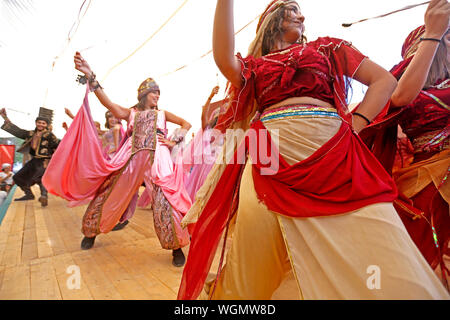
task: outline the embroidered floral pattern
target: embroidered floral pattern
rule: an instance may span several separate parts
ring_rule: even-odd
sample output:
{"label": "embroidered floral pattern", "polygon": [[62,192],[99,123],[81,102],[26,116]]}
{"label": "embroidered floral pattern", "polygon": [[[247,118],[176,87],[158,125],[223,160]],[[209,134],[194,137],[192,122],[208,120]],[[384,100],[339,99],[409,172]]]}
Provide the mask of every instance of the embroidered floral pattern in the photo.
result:
{"label": "embroidered floral pattern", "polygon": [[168,201],[165,197],[163,192],[161,188],[157,185],[153,185],[153,213],[154,225],[155,231],[161,244],[162,248],[167,249],[174,250],[180,248],[180,245],[176,234],[175,229],[173,218],[172,207]]}
{"label": "embroidered floral pattern", "polygon": [[[87,237],[94,237],[100,233],[99,227],[102,214],[102,208],[113,188],[115,183],[118,179],[122,173],[123,169],[112,173],[103,183],[97,191],[95,198],[91,201],[83,217],[82,224],[82,233]],[[127,164],[124,168],[126,168]]]}
{"label": "embroidered floral pattern", "polygon": [[133,147],[133,154],[141,150],[146,149],[155,150],[156,146],[156,131],[157,111],[153,110],[147,110],[143,111],[140,111],[136,113],[134,122],[132,143]]}

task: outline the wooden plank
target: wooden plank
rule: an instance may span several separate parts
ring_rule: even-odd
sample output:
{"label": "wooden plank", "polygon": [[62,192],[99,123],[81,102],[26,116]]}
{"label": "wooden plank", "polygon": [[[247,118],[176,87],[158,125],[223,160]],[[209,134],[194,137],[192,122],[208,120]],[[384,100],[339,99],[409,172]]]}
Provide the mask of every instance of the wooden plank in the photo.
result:
{"label": "wooden plank", "polygon": [[47,208],[47,212],[51,217],[57,229],[64,244],[65,248],[65,252],[72,252],[80,250],[80,243],[83,236],[80,231],[80,224],[76,223],[70,216],[70,212],[61,201],[56,203],[52,206]]}
{"label": "wooden plank", "polygon": [[51,242],[48,232],[47,227],[44,216],[43,210],[35,209],[35,221],[36,231],[37,243],[38,257],[40,258],[52,256],[54,254],[52,249]]}
{"label": "wooden plank", "polygon": [[63,200],[64,201],[64,205],[59,214],[64,217],[63,222],[71,226],[69,232],[73,239],[73,243],[70,244],[70,252],[79,251],[80,249],[81,242],[84,236],[81,230],[82,228],[82,218],[88,205],[75,207],[71,208],[67,207],[67,203]]}
{"label": "wooden plank", "polygon": [[142,237],[141,239],[137,239],[139,240],[152,237],[156,237],[153,230],[151,230],[149,229],[154,227],[151,225],[140,225],[136,223],[132,223],[135,221],[132,221],[129,225],[129,227],[133,229],[136,232],[142,235]]}
{"label": "wooden plank", "polygon": [[[132,242],[145,239],[146,238],[148,238],[141,233],[136,231],[135,227],[136,227],[134,222],[132,221],[130,221],[128,225],[123,229],[119,231],[114,231],[114,233],[121,233],[125,235],[127,235],[129,243],[130,242]],[[152,227],[150,225],[146,227]]]}
{"label": "wooden plank", "polygon": [[3,280],[2,286],[0,292],[0,300],[26,300],[30,299],[30,269],[29,265],[22,264],[11,267],[6,267],[4,271]]}
{"label": "wooden plank", "polygon": [[[66,248],[57,225],[56,225],[51,213],[50,215],[47,210],[42,212],[44,217],[46,228],[47,226],[48,242],[52,249],[54,255],[57,255],[66,253]],[[38,211],[38,209],[35,210]]]}
{"label": "wooden plank", "polygon": [[23,202],[15,202],[15,214],[9,231],[7,240],[2,259],[0,265],[9,266],[20,264],[22,249],[22,245],[24,225],[25,215],[26,206],[28,201]]}
{"label": "wooden plank", "polygon": [[[122,230],[98,236],[94,248],[86,251],[80,250],[81,232],[81,222],[86,206],[67,208],[65,200],[49,195],[49,206],[42,208],[37,201],[21,202],[13,203],[0,228],[0,299],[67,299],[71,300],[86,299],[175,299],[182,273],[182,268],[173,267],[171,263],[172,258],[171,251],[162,249],[154,232],[152,212],[147,209],[138,209],[127,227]],[[67,271],[69,266],[79,266],[81,274],[81,288],[69,288],[67,281],[71,275]]]}
{"label": "wooden plank", "polygon": [[128,226],[123,229],[118,231],[112,231],[106,234],[102,234],[102,236],[109,236],[111,240],[115,242],[115,245],[126,245],[134,241],[133,236],[130,232],[130,230],[127,230]]}
{"label": "wooden plank", "polygon": [[38,250],[37,243],[36,230],[34,229],[26,229],[28,230],[24,230],[21,261],[22,263],[26,263],[30,261],[30,260],[37,259],[38,257]]}
{"label": "wooden plank", "polygon": [[147,238],[156,237],[153,224],[153,214],[151,210],[147,209],[142,209],[138,208],[134,216],[130,220],[130,224],[126,227],[130,227],[137,232],[141,234],[143,238]]}
{"label": "wooden plank", "polygon": [[7,241],[10,233],[11,227],[14,221],[15,215],[18,207],[12,204],[8,210],[8,213],[5,217],[1,225],[0,226],[0,265],[3,265],[2,261],[3,261],[2,257],[3,259],[4,252],[7,247]]}
{"label": "wooden plank", "polygon": [[126,247],[109,247],[105,249],[130,273],[135,281],[146,291],[149,299],[176,299],[176,292],[173,290],[166,284],[155,276],[150,272],[151,268],[149,266],[154,261],[152,255],[143,255],[143,250],[135,245],[131,245]]}
{"label": "wooden plank", "polygon": [[26,263],[31,260],[38,258],[38,254],[37,241],[35,220],[34,213],[34,209],[32,205],[27,205],[26,207],[24,227],[24,231],[22,249],[22,254],[21,259],[22,263]]}
{"label": "wooden plank", "polygon": [[30,264],[30,282],[31,294],[30,299],[35,300],[61,300],[61,296],[58,284],[52,262],[51,257],[46,258],[33,260]]}
{"label": "wooden plank", "polygon": [[149,273],[144,274],[137,274],[134,278],[149,294],[151,300],[175,300],[177,297],[177,293],[170,289],[159,281],[156,277]]}
{"label": "wooden plank", "polygon": [[[59,286],[61,295],[63,300],[92,300],[93,298],[84,280],[84,277],[80,276],[79,283],[79,287],[76,287],[77,283],[73,283],[69,278],[76,275],[77,270],[73,267],[78,267],[70,253],[66,253],[58,256],[52,257],[52,261],[56,276]],[[81,269],[80,274],[81,276]]]}
{"label": "wooden plank", "polygon": [[0,266],[0,291],[1,293],[2,283],[3,285],[3,280],[4,276],[5,268],[4,266]]}
{"label": "wooden plank", "polygon": [[26,207],[27,205],[31,205],[28,203],[31,201],[22,201],[20,202],[15,202],[16,206],[16,210],[14,220],[10,230],[10,233],[22,232],[24,230],[24,226]]}
{"label": "wooden plank", "polygon": [[34,229],[35,227],[34,210],[34,206],[32,203],[28,203],[25,207],[25,215],[24,226],[24,230],[30,229]]}
{"label": "wooden plank", "polygon": [[162,249],[158,252],[151,250],[146,249],[148,248],[143,248],[143,252],[139,256],[146,257],[151,257],[151,262],[148,266],[148,272],[150,273],[159,280],[176,293],[178,290],[181,280],[183,268],[179,268],[172,265],[172,251]]}
{"label": "wooden plank", "polygon": [[94,249],[90,249],[90,250],[72,253],[72,256],[76,265],[80,267],[82,279],[86,284],[93,298],[93,299],[108,300],[121,300],[122,296],[120,294],[108,278],[103,272],[96,262],[91,251]]}
{"label": "wooden plank", "polygon": [[[173,291],[177,292],[181,279],[183,268],[177,268],[172,265],[172,250],[165,250],[161,248],[158,240],[152,239],[148,239],[145,241],[136,242],[134,246],[133,245],[134,250],[129,250],[125,251],[126,255],[123,256],[123,264],[127,261],[133,261],[132,266],[138,273],[145,274],[150,274],[153,276]],[[165,274],[165,276],[158,276],[158,270],[162,270]]]}
{"label": "wooden plank", "polygon": [[8,267],[13,266],[20,264],[21,259],[22,247],[23,231],[11,233],[8,237],[1,264]]}
{"label": "wooden plank", "polygon": [[144,299],[151,299],[150,295],[145,290],[134,278],[130,271],[133,268],[125,268],[109,253],[112,252],[122,251],[127,249],[120,246],[107,246],[109,247],[96,250],[92,252],[95,260],[119,292],[123,299],[129,299],[133,300]]}

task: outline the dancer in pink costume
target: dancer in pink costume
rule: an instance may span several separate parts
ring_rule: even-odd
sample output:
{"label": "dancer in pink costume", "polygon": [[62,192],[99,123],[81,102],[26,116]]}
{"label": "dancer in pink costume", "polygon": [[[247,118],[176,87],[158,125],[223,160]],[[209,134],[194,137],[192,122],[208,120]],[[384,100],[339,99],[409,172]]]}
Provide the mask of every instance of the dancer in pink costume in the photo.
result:
{"label": "dancer in pink costume", "polygon": [[[92,248],[97,235],[108,232],[126,222],[133,215],[139,188],[143,182],[149,187],[145,192],[151,192],[155,231],[163,248],[173,250],[173,265],[184,266],[185,258],[181,248],[189,244],[189,235],[186,229],[181,228],[180,221],[191,206],[190,198],[184,188],[183,171],[180,161],[174,163],[170,156],[170,148],[184,139],[184,135],[192,126],[183,119],[167,111],[159,110],[157,106],[160,92],[159,87],[153,79],[149,78],[140,85],[138,91],[139,103],[131,108],[125,108],[112,102],[100,86],[86,60],[77,52],[74,59],[76,69],[84,73],[88,85],[83,104],[63,140],[55,155],[55,160],[50,163],[48,173],[44,178],[44,184],[48,187],[50,192],[69,201],[69,207],[90,202],[82,221],[82,230],[84,237],[81,243],[81,248],[86,250]],[[90,112],[88,101],[89,90],[93,91],[101,103],[112,112],[117,119],[126,120],[128,124],[125,138],[119,149],[109,161],[103,157],[101,148],[97,141],[96,128]],[[180,125],[182,130],[178,130],[178,135],[171,140],[167,139],[166,121]]]}
{"label": "dancer in pink costume", "polygon": [[[105,159],[110,160],[119,148],[122,141],[125,135],[125,131],[120,120],[113,115],[111,111],[107,111],[105,114],[105,126],[107,130],[101,130],[101,124],[97,121],[93,121],[97,129],[98,138],[102,148]],[[65,107],[65,113],[73,120],[75,117],[69,109]],[[67,132],[68,127],[66,122],[63,123],[63,127]]]}
{"label": "dancer in pink costume", "polygon": [[120,146],[122,140],[125,135],[125,131],[122,126],[120,120],[115,117],[111,111],[107,111],[105,114],[106,121],[105,126],[108,130],[101,135],[102,148],[104,156],[107,160],[110,160],[118,150]]}
{"label": "dancer in pink costume", "polygon": [[212,98],[218,93],[219,87],[214,87],[203,108],[202,113],[202,127],[190,142],[183,154],[183,162],[186,175],[186,179],[185,186],[193,203],[197,191],[203,184],[207,176],[215,162],[218,151],[221,150],[223,143],[223,135],[218,131],[214,129],[223,101],[216,102],[215,104],[211,104]]}

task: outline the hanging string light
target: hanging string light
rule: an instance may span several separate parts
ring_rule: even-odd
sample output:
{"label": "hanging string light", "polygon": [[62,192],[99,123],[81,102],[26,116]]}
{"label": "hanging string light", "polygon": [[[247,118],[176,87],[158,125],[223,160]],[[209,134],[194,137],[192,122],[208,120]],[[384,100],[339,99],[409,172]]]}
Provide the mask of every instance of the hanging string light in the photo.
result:
{"label": "hanging string light", "polygon": [[[193,60],[189,63],[179,67],[174,70],[161,75],[158,77],[156,78],[161,78],[172,74],[181,70],[196,62],[197,61],[202,59],[212,53],[213,50],[211,48],[210,50],[203,54],[199,57]],[[235,31],[235,35],[239,34],[241,31],[245,29],[254,22],[258,19],[259,19],[260,15],[259,15],[256,17],[241,28],[236,32]]]}
{"label": "hanging string light", "polygon": [[343,23],[342,26],[345,27],[349,27],[355,24],[366,21],[379,18],[385,17],[392,14],[407,10],[411,9],[418,6],[424,5],[429,3],[431,1],[427,1],[425,2],[413,5],[410,5],[400,9],[380,15],[373,17],[362,19],[358,21],[350,23]]}
{"label": "hanging string light", "polygon": [[172,14],[152,35],[148,38],[137,48],[130,54],[112,67],[106,72],[106,74],[102,80],[103,81],[107,78],[112,71],[123,63],[130,58],[137,52],[141,49],[158,33],[168,24],[171,20],[184,6],[189,0],[185,0]]}
{"label": "hanging string light", "polygon": [[[84,0],[79,10],[76,21],[73,23],[68,33],[66,43],[61,51],[54,59],[52,63],[51,74],[54,72],[55,65],[58,60],[65,52],[69,46],[78,29],[80,25],[82,20],[86,14],[91,4],[91,0]],[[48,97],[49,87],[47,87],[45,93],[43,105],[45,106]],[[87,1],[88,1],[86,8],[83,14],[82,13],[84,8]]]}

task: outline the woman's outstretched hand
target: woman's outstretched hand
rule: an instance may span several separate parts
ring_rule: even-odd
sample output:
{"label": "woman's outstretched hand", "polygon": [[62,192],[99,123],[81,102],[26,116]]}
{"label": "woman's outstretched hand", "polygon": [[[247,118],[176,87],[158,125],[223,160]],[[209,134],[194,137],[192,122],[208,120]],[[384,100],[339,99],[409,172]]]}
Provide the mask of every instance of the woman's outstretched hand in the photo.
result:
{"label": "woman's outstretched hand", "polygon": [[7,114],[5,108],[1,108],[3,109],[0,109],[0,115],[5,121],[9,118],[7,118]]}
{"label": "woman's outstretched hand", "polygon": [[443,35],[448,31],[449,25],[450,5],[447,0],[432,0],[428,6],[425,15],[424,19],[425,23],[425,37],[430,37],[434,38],[441,39]]}
{"label": "woman's outstretched hand", "polygon": [[76,52],[74,57],[75,69],[83,73],[88,76],[92,73],[92,71],[89,65],[85,59],[83,58],[79,52]]}
{"label": "woman's outstretched hand", "polygon": [[64,108],[66,115],[67,115],[72,119],[74,119],[74,115],[72,113],[68,108]]}
{"label": "woman's outstretched hand", "polygon": [[211,98],[219,92],[219,86],[215,86],[212,90],[210,96]]}

